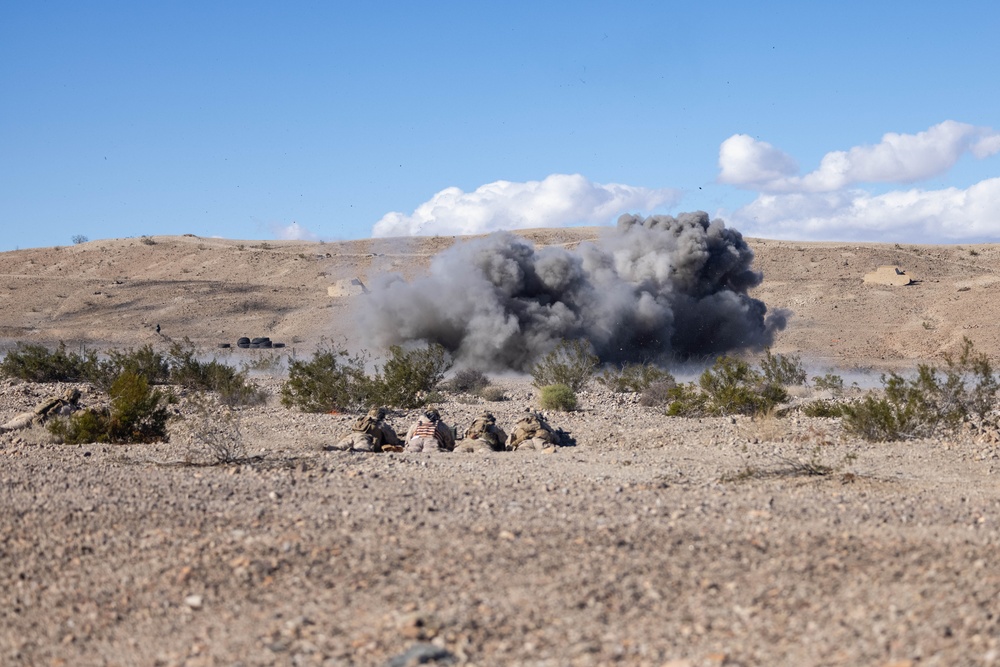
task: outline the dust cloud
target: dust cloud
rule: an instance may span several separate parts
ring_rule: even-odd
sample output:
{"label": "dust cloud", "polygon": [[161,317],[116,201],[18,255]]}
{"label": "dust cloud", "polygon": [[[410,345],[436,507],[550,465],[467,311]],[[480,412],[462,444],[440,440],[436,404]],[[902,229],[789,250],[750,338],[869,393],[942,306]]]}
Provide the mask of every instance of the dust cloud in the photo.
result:
{"label": "dust cloud", "polygon": [[699,211],[676,216],[620,216],[617,225],[598,241],[583,243],[573,250],[555,246],[536,248],[528,241],[506,231],[459,243],[433,258],[429,274],[407,283],[399,274],[382,275],[372,283],[358,315],[369,342],[379,345],[437,342],[452,352],[458,366],[491,371],[510,370],[523,371],[565,339],[585,339],[604,363],[651,362],[663,364],[742,349],[758,349],[771,344],[774,334],[786,324],[783,313],[769,314],[765,304],[747,293],[760,283],[762,275],[752,269],[753,253],[739,232]]}

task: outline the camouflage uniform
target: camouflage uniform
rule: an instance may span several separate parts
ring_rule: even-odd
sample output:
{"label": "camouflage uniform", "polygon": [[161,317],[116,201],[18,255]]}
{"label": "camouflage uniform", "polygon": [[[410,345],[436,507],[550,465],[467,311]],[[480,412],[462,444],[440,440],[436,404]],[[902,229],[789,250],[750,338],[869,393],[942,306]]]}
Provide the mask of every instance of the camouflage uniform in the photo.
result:
{"label": "camouflage uniform", "polygon": [[476,418],[464,434],[464,438],[456,447],[456,451],[471,452],[503,451],[507,435],[496,423],[495,416],[488,412],[484,413]]}
{"label": "camouflage uniform", "polygon": [[435,410],[428,410],[409,429],[406,438],[405,452],[424,452],[453,451],[455,447],[454,435],[451,430],[440,418],[439,413]]}
{"label": "camouflage uniform", "polygon": [[530,413],[518,421],[506,442],[506,449],[510,451],[521,449],[531,449],[540,450],[559,445],[560,438],[547,422],[538,413]]}
{"label": "camouflage uniform", "polygon": [[372,408],[367,415],[358,419],[352,427],[352,433],[342,439],[335,445],[333,449],[355,451],[380,452],[386,447],[399,448],[402,444],[394,430],[384,421],[386,413],[384,408]]}
{"label": "camouflage uniform", "polygon": [[78,403],[81,393],[77,388],[68,388],[59,396],[54,396],[37,404],[33,411],[19,414],[7,422],[0,426],[0,432],[16,430],[27,428],[35,424],[41,424],[47,421],[50,417],[58,415],[65,416],[79,409]]}

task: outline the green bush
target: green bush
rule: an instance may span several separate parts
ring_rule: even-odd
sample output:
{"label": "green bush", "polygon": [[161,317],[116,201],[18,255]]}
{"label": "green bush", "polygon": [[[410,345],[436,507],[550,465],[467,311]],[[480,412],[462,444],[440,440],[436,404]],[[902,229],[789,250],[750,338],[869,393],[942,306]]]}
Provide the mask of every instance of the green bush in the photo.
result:
{"label": "green bush", "polygon": [[447,400],[445,395],[437,390],[433,390],[423,395],[421,401],[421,405],[439,404]]}
{"label": "green bush", "polygon": [[345,411],[358,411],[377,404],[409,409],[422,406],[426,401],[426,396],[435,390],[451,363],[445,349],[438,344],[426,347],[406,350],[399,346],[389,347],[389,357],[372,377],[365,373],[367,355],[351,355],[343,350],[325,346],[315,352],[311,361],[291,361],[289,365],[289,377],[281,391],[281,402],[287,407],[296,407],[306,412]]}
{"label": "green bush", "polygon": [[708,395],[712,413],[724,415],[735,414],[751,414],[765,413],[777,404],[787,400],[787,395],[781,386],[768,382],[762,374],[757,372],[746,362],[732,357],[724,356],[717,359],[714,365],[699,377],[699,386]]}
{"label": "green bush", "polygon": [[599,363],[599,358],[592,352],[590,344],[586,341],[577,339],[570,341],[563,341],[552,351],[543,357],[531,370],[534,386],[538,388],[558,384],[566,385],[575,392],[582,390],[591,379]]}
{"label": "green bush", "polygon": [[331,410],[354,411],[369,408],[372,403],[372,393],[371,380],[364,374],[365,358],[361,356],[350,356],[348,352],[330,347],[320,347],[309,362],[294,360],[290,361],[288,379],[281,389],[281,403],[287,407],[296,407],[305,412],[326,412]]}
{"label": "green bush", "polygon": [[127,373],[141,376],[151,385],[174,383],[190,389],[216,391],[227,404],[257,404],[264,400],[265,394],[246,382],[246,374],[218,361],[202,362],[197,359],[197,352],[191,340],[185,339],[183,343],[175,343],[167,356],[157,352],[148,344],[138,349],[110,350],[102,360],[93,350],[79,353],[68,352],[63,342],[53,351],[41,345],[20,343],[0,363],[0,375],[32,382],[89,382],[103,391],[108,391],[120,377]]}
{"label": "green bush", "polygon": [[555,384],[541,387],[540,392],[539,404],[542,409],[549,410],[571,411],[576,409],[577,405],[577,398],[575,393],[572,388],[564,384]]}
{"label": "green bush", "polygon": [[803,414],[809,417],[826,418],[831,418],[842,417],[844,413],[844,405],[832,401],[818,400],[807,403],[802,406],[801,410]]}
{"label": "green bush", "polygon": [[712,367],[705,370],[699,378],[698,386],[678,387],[673,390],[672,401],[668,409],[668,414],[682,416],[725,415],[741,414],[750,415],[765,413],[778,404],[787,401],[788,396],[782,386],[768,381],[762,373],[756,371],[746,362],[732,357],[724,356],[718,358]]}
{"label": "green bush", "polygon": [[601,375],[597,376],[597,381],[612,391],[622,393],[642,393],[654,383],[675,383],[673,376],[668,372],[648,363],[628,363],[619,368],[606,368]]}
{"label": "green bush", "polygon": [[844,406],[844,428],[849,432],[871,441],[894,441],[929,436],[939,429],[952,430],[973,415],[983,418],[992,409],[997,391],[1000,386],[989,359],[985,354],[974,353],[972,341],[964,337],[959,356],[945,355],[945,365],[943,369],[924,364],[918,366],[916,378],[907,379],[895,373],[882,376],[883,394],[880,398],[869,395],[858,401]]}
{"label": "green bush", "polygon": [[807,378],[807,374],[802,365],[800,357],[796,355],[772,355],[768,348],[765,352],[765,357],[760,363],[760,369],[765,381],[770,385],[791,386],[800,386],[804,384]]}
{"label": "green bush", "polygon": [[666,402],[668,402],[667,413],[670,416],[698,417],[710,414],[709,397],[693,383],[676,385],[666,390]]}
{"label": "green bush", "polygon": [[131,372],[144,377],[151,384],[166,384],[170,378],[170,366],[164,355],[153,350],[152,346],[147,344],[137,350],[129,349],[124,351],[112,350],[107,353],[107,358],[97,362],[96,366],[87,379],[93,384],[104,391],[108,391],[117,378],[125,372]]}
{"label": "green bush", "polygon": [[54,351],[40,344],[27,344],[19,342],[14,350],[9,351],[0,364],[0,374],[6,377],[19,379],[29,382],[84,382],[94,375],[98,365],[96,352],[90,351],[79,353],[67,352],[65,345],[62,341]]}
{"label": "green bush", "polygon": [[146,378],[131,371],[124,371],[110,387],[110,407],[102,409],[89,409],[71,416],[67,419],[57,418],[49,422],[48,430],[68,444],[76,444],[97,442],[106,443],[145,443],[167,440],[166,425],[170,415],[165,405],[173,400],[172,396],[151,388]]}
{"label": "green bush", "polygon": [[371,392],[374,403],[408,409],[419,407],[425,403],[420,396],[435,390],[452,363],[447,352],[443,346],[435,344],[425,347],[406,350],[399,346],[390,346],[389,351],[390,355],[380,370],[371,381]]}
{"label": "green bush", "polygon": [[813,377],[812,381],[815,388],[821,390],[828,390],[835,394],[842,393],[844,386],[844,381],[841,377],[832,373],[827,373],[822,376]]}
{"label": "green bush", "polygon": [[192,390],[217,392],[221,400],[228,405],[253,405],[262,403],[265,399],[265,393],[248,383],[245,371],[238,371],[234,368],[215,359],[207,362],[200,361],[197,357],[197,350],[191,341],[185,338],[183,343],[173,343],[169,353],[169,378],[171,382]]}

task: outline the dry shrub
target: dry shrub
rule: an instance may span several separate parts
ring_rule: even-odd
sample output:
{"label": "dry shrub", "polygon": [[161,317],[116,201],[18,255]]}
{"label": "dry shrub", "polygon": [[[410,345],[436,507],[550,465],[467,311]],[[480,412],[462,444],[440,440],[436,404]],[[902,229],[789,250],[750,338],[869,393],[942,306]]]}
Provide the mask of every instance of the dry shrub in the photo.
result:
{"label": "dry shrub", "polygon": [[577,339],[570,341],[563,341],[552,351],[541,359],[531,370],[534,386],[538,388],[560,384],[567,386],[575,392],[583,389],[590,381],[599,363],[599,358],[593,353],[589,342]]}

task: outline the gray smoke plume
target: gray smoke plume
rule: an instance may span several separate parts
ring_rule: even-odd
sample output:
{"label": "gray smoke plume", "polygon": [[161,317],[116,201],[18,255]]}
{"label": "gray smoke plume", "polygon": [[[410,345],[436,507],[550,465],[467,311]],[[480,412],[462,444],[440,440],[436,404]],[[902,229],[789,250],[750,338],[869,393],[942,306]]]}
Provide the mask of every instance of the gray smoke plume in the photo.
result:
{"label": "gray smoke plume", "polygon": [[559,247],[534,248],[530,242],[505,231],[457,244],[434,258],[428,275],[408,283],[399,275],[380,276],[365,299],[360,318],[364,330],[380,345],[436,341],[452,352],[458,364],[486,370],[529,370],[535,361],[565,339],[586,339],[604,362],[652,361],[660,363],[740,349],[767,347],[785,322],[781,314],[768,316],[765,304],[747,294],[763,277],[751,269],[753,253],[739,232],[701,211],[673,216],[621,216],[616,229],[596,243],[583,243],[574,251]]}

